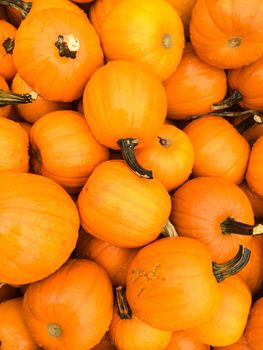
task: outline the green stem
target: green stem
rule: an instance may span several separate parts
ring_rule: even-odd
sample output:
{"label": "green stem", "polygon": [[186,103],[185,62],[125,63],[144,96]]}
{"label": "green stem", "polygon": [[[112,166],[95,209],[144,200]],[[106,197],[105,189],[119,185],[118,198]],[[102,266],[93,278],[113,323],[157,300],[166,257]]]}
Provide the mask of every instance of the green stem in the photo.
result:
{"label": "green stem", "polygon": [[124,159],[134,173],[139,176],[142,177],[149,179],[152,179],[153,177],[152,171],[144,169],[138,162],[135,156],[134,149],[137,145],[139,141],[136,139],[130,138],[126,138],[128,139],[121,139],[117,142],[120,148]]}
{"label": "green stem", "polygon": [[251,225],[236,221],[233,218],[229,217],[226,220],[221,223],[221,230],[223,234],[231,234],[250,235],[254,235],[263,234],[263,225],[261,224],[255,225]]}
{"label": "green stem", "polygon": [[19,11],[24,20],[30,11],[32,6],[32,2],[27,3],[21,0],[0,0],[0,4],[6,6],[8,6],[14,8]]}
{"label": "green stem", "polygon": [[214,111],[225,109],[226,109],[234,105],[238,102],[244,99],[243,98],[243,97],[239,91],[235,90],[228,98],[222,101],[215,103],[214,102],[211,106],[211,109]]}
{"label": "green stem", "polygon": [[25,104],[31,103],[35,101],[37,97],[37,94],[33,92],[32,93],[24,94],[20,94],[8,92],[1,90],[0,91],[0,107],[8,105]]}
{"label": "green stem", "polygon": [[10,38],[7,38],[3,43],[2,45],[4,48],[6,52],[6,53],[10,53],[12,54],[13,52],[15,40]]}
{"label": "green stem", "polygon": [[120,286],[116,288],[116,297],[118,309],[118,312],[121,319],[131,319],[132,317],[132,312],[125,296],[123,291],[123,287],[121,286]]}

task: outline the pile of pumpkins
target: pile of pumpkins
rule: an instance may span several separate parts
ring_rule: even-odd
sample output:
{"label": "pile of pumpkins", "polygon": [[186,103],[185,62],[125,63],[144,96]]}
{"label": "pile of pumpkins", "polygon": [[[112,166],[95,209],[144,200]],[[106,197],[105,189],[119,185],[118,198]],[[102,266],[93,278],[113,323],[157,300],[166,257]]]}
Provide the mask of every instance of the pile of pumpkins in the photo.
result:
{"label": "pile of pumpkins", "polygon": [[0,0],[0,336],[0,348],[10,350],[209,350],[263,350],[263,117],[263,0],[116,0]]}

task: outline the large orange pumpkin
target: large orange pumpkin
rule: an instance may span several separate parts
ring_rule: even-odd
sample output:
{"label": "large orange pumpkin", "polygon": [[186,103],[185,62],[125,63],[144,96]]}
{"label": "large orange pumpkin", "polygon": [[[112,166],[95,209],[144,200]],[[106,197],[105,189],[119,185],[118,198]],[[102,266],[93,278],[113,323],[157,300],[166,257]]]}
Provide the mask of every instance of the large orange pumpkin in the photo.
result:
{"label": "large orange pumpkin", "polygon": [[15,48],[13,52],[14,60],[18,73],[27,84],[35,91],[47,100],[67,102],[80,98],[82,94],[87,81],[95,70],[103,64],[103,55],[98,36],[86,17],[60,8],[55,9],[49,8],[37,12],[27,18],[19,27],[16,34]]}
{"label": "large orange pumpkin", "polygon": [[77,203],[81,220],[81,224],[85,230],[94,236],[111,244],[123,247],[130,248],[142,246],[156,239],[161,232],[167,221],[170,213],[171,205],[169,194],[163,185],[156,179],[149,180],[136,176],[122,160],[110,160],[97,166],[87,181],[79,195]]}
{"label": "large orange pumpkin", "polygon": [[190,24],[190,33],[191,41],[199,57],[206,62],[216,67],[229,69],[238,68],[249,64],[257,60],[263,53],[263,29],[261,25],[263,18],[263,5],[261,0],[244,0],[240,1],[226,0],[197,0],[193,9]]}
{"label": "large orange pumpkin", "polygon": [[0,174],[0,220],[1,224],[0,247],[0,280],[6,283],[19,285],[29,283],[45,277],[56,270],[68,259],[76,244],[78,234],[79,222],[79,217],[75,204],[63,188],[51,180],[41,176],[32,174],[19,174],[10,173],[6,174]]}
{"label": "large orange pumpkin", "polygon": [[93,75],[87,84],[84,92],[83,101],[85,117],[95,138],[102,144],[110,148],[117,149],[122,149],[124,157],[133,170],[139,174],[146,177],[152,177],[152,173],[140,167],[136,162],[133,152],[134,147],[144,147],[155,139],[166,117],[167,105],[165,90],[157,76],[145,67],[132,62],[124,61],[113,61],[98,69]]}
{"label": "large orange pumpkin", "polygon": [[200,177],[191,180],[182,185],[174,194],[172,198],[172,204],[171,221],[179,235],[194,238],[203,242],[207,247],[211,253],[214,261],[220,262],[224,262],[230,259],[237,253],[240,243],[245,245],[251,240],[251,234],[256,233],[257,229],[253,229],[254,219],[253,211],[250,203],[247,197],[241,189],[236,185],[222,178],[204,177]]}
{"label": "large orange pumpkin", "polygon": [[[12,51],[12,40],[14,39],[16,32],[16,28],[6,21],[4,20],[0,20],[0,75],[1,75],[7,80],[11,80],[15,74],[16,73],[16,69],[14,65]],[[10,43],[11,41],[11,48],[9,47]]]}
{"label": "large orange pumpkin", "polygon": [[46,349],[69,350],[79,350],[90,349],[94,346],[99,343],[109,326],[112,318],[113,308],[113,298],[112,287],[108,276],[104,270],[99,266],[91,261],[78,259],[69,261],[55,273],[43,280],[32,284],[26,290],[23,303],[23,312],[25,321],[30,333],[37,343]]}
{"label": "large orange pumpkin", "polygon": [[202,61],[196,54],[191,44],[187,43],[184,49],[183,55],[179,65],[176,70],[168,79],[163,82],[164,84],[167,95],[168,107],[168,117],[174,119],[183,119],[189,116],[203,113],[207,113],[211,111],[211,104],[220,101],[225,97],[227,89],[227,82],[226,75],[223,69],[216,68]]}
{"label": "large orange pumpkin", "polygon": [[104,53],[108,60],[127,60],[143,64],[149,67],[158,75],[161,80],[167,79],[176,69],[181,59],[184,45],[184,35],[182,22],[177,12],[167,1],[161,0],[150,1],[146,0],[124,0],[117,3],[108,14],[103,22],[99,33]]}
{"label": "large orange pumpkin", "polygon": [[31,159],[35,172],[52,179],[61,185],[71,193],[76,193],[80,191],[89,176],[97,165],[109,158],[109,152],[107,148],[99,144],[91,133],[87,123],[80,113],[73,111],[55,111],[45,115],[35,122],[30,131],[30,141],[32,146]]}
{"label": "large orange pumpkin", "polygon": [[262,197],[263,195],[263,182],[262,184],[263,176],[262,166],[263,160],[262,154],[263,148],[263,136],[260,136],[254,144],[251,153],[249,160],[246,176],[246,180],[248,185],[250,189],[260,196]]}
{"label": "large orange pumpkin", "polygon": [[172,337],[170,342],[165,350],[210,350],[210,346],[205,344],[203,344],[198,341],[185,331],[175,331],[177,332],[173,332]]}
{"label": "large orange pumpkin", "polygon": [[262,333],[263,325],[263,320],[262,316],[263,308],[263,299],[262,297],[256,301],[253,305],[251,309],[247,324],[245,334],[246,339],[247,337],[248,345],[248,349],[251,350],[261,350],[263,347],[263,331]]}

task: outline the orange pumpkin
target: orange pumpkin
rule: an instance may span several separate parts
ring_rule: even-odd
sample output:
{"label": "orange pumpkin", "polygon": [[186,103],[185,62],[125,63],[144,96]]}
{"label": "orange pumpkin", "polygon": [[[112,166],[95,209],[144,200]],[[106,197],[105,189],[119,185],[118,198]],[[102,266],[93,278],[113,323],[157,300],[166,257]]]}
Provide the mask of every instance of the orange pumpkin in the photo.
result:
{"label": "orange pumpkin", "polygon": [[131,262],[137,253],[138,249],[121,248],[113,245],[87,234],[84,230],[80,230],[78,242],[76,248],[76,254],[78,258],[83,258],[92,260],[105,269],[109,276],[114,287],[120,286],[124,286],[126,283],[126,278],[127,270]]}
{"label": "orange pumpkin", "polygon": [[0,118],[5,117],[3,118],[7,118],[9,116],[11,109],[11,105],[8,105],[4,99],[5,99],[6,95],[10,91],[8,85],[3,77],[0,74]]}
{"label": "orange pumpkin", "polygon": [[0,304],[0,340],[1,348],[11,350],[15,350],[19,349],[24,350],[36,350],[40,349],[37,345],[33,340],[26,327],[23,320],[22,307],[22,298],[11,299]]}
{"label": "orange pumpkin", "polygon": [[133,260],[128,270],[126,284],[126,291],[127,299],[132,311],[140,320],[153,327],[171,331],[183,330],[195,327],[211,319],[219,306],[222,296],[222,291],[218,283],[231,274],[235,274],[247,261],[249,257],[249,250],[246,248],[242,248],[237,256],[230,261],[224,264],[217,264],[213,262],[211,255],[204,244],[194,239],[183,237],[176,237],[172,238],[164,238],[156,241],[141,249]]}
{"label": "orange pumpkin", "polygon": [[87,84],[84,92],[83,101],[85,117],[95,138],[102,144],[110,148],[123,150],[123,156],[133,170],[142,176],[152,178],[152,172],[142,168],[136,162],[133,151],[135,147],[144,147],[155,139],[166,117],[167,105],[167,101],[164,87],[154,73],[142,66],[128,61],[113,61],[98,69],[93,75]]}
{"label": "orange pumpkin", "polygon": [[203,323],[194,328],[189,330],[190,334],[199,341],[205,343],[215,346],[225,346],[230,345],[239,340],[244,331],[249,313],[252,299],[251,294],[246,284],[241,279],[236,276],[233,276],[225,280],[219,285],[222,290],[222,299],[218,308],[210,320],[205,323]]}
{"label": "orange pumpkin", "polygon": [[164,81],[164,86],[167,94],[168,108],[168,117],[174,119],[183,119],[189,116],[199,114],[211,112],[211,104],[214,102],[220,101],[225,97],[227,89],[227,82],[226,75],[223,69],[216,68],[202,61],[196,54],[191,44],[187,43],[184,49],[183,55],[180,63],[176,70],[168,79]]}
{"label": "orange pumpkin", "polygon": [[122,247],[130,248],[142,246],[156,239],[161,232],[168,219],[171,208],[171,203],[169,195],[164,186],[156,179],[149,180],[136,176],[122,160],[110,160],[97,166],[87,181],[79,195],[77,203],[81,220],[81,224],[86,231],[98,238],[111,244]]}
{"label": "orange pumpkin", "polygon": [[165,350],[210,350],[210,346],[201,343],[195,339],[189,334],[185,331],[175,331],[177,332],[173,332],[172,337],[170,342]]}
{"label": "orange pumpkin", "polygon": [[206,62],[216,67],[228,69],[238,68],[249,64],[257,60],[263,53],[263,29],[261,25],[263,18],[263,6],[261,0],[243,0],[242,2],[229,0],[197,0],[193,9],[190,24],[190,35],[191,41],[198,56]]}
{"label": "orange pumpkin", "polygon": [[189,136],[191,142],[194,148],[194,158],[193,175],[196,176],[223,177],[235,183],[239,184],[244,178],[249,157],[250,152],[250,148],[248,143],[226,119],[216,116],[207,116],[195,120],[188,124],[184,129],[185,133]]}
{"label": "orange pumpkin", "polygon": [[87,122],[78,112],[72,111],[55,111],[47,114],[34,123],[30,131],[30,140],[32,147],[32,162],[35,172],[52,179],[61,185],[71,193],[75,193],[80,191],[89,176],[97,165],[109,158],[109,152],[107,148],[99,144],[90,131]]}
{"label": "orange pumpkin", "polygon": [[108,14],[101,25],[101,29],[99,33],[104,53],[108,60],[127,60],[143,64],[149,67],[158,75],[161,80],[167,79],[176,69],[181,60],[184,44],[184,35],[182,22],[177,12],[167,1],[161,0],[150,1],[146,0],[125,0],[117,3]]}
{"label": "orange pumpkin", "polygon": [[246,182],[242,182],[239,186],[247,196],[251,204],[254,214],[255,218],[259,219],[263,218],[263,198],[258,195],[249,188]]}
{"label": "orange pumpkin", "polygon": [[59,350],[70,349],[79,350],[90,349],[94,346],[99,343],[109,326],[112,318],[113,310],[113,298],[112,287],[108,276],[104,270],[99,266],[91,261],[78,259],[80,260],[70,260],[56,272],[45,279],[41,281],[31,284],[26,291],[23,304],[23,312],[25,321],[30,333],[37,343],[46,349],[55,349]]}
{"label": "orange pumpkin", "polygon": [[42,176],[31,174],[21,174],[10,173],[6,174],[0,174],[0,201],[1,205],[0,214],[1,227],[0,244],[0,280],[6,283],[19,285],[29,283],[45,277],[56,270],[68,259],[76,244],[78,234],[79,222],[78,212],[74,203],[64,189],[54,182]]}
{"label": "orange pumpkin", "polygon": [[214,347],[214,350],[251,350],[249,346],[248,345],[247,339],[246,339],[245,335],[241,335],[243,336],[235,343],[231,345],[223,347]]}
{"label": "orange pumpkin", "polygon": [[[80,98],[82,94],[87,81],[95,70],[103,64],[103,55],[98,36],[86,17],[82,15],[59,8],[54,9],[50,8],[36,12],[20,25],[16,35],[15,47],[13,52],[14,60],[18,73],[27,84],[35,91],[47,100],[67,102]],[[45,74],[42,73],[44,68]]]}
{"label": "orange pumpkin", "polygon": [[12,44],[12,40],[14,39],[16,32],[16,28],[9,23],[4,20],[0,20],[0,75],[1,75],[7,80],[11,80],[15,74],[16,73],[16,69],[14,65],[12,51],[13,49]]}
{"label": "orange pumpkin", "polygon": [[247,245],[251,238],[250,234],[255,234],[258,228],[253,229],[254,219],[254,214],[250,203],[247,197],[241,189],[236,185],[222,178],[204,177],[200,177],[191,180],[182,185],[174,194],[172,198],[172,210],[170,219],[179,235],[194,238],[203,242],[207,247],[211,253],[214,261],[220,262],[224,262],[230,259],[237,253],[240,244]]}
{"label": "orange pumpkin", "polygon": [[152,327],[139,320],[131,311],[122,290],[122,287],[118,287],[116,290],[117,300],[117,306],[114,308],[113,317],[110,327],[109,332],[113,342],[119,350],[142,350],[149,349],[160,350],[164,350],[170,341],[171,337],[171,332],[158,329]]}
{"label": "orange pumpkin", "polygon": [[256,301],[253,305],[251,309],[247,324],[245,334],[246,339],[247,337],[248,345],[248,349],[251,350],[261,350],[263,346],[263,335],[262,331],[263,325],[263,320],[262,316],[263,308],[263,299],[262,297]]}
{"label": "orange pumpkin", "polygon": [[19,124],[11,120],[4,118],[0,118],[0,141],[1,147],[0,168],[0,172],[6,171],[10,172],[19,173],[27,172],[29,164],[29,157],[28,153],[29,141],[27,133],[23,129]]}
{"label": "orange pumpkin", "polygon": [[263,159],[262,155],[263,147],[263,136],[260,136],[254,144],[251,152],[248,164],[246,176],[246,180],[248,185],[250,189],[258,195],[262,197],[263,197],[263,185],[262,187],[263,175],[262,167]]}
{"label": "orange pumpkin", "polygon": [[187,180],[192,171],[194,160],[194,152],[193,147],[187,135],[183,131],[172,125],[164,124],[160,130],[157,138],[151,143],[143,148],[139,149],[135,152],[137,161],[144,167],[148,169],[152,169],[155,178],[162,182],[169,192],[179,186]]}
{"label": "orange pumpkin", "polygon": [[12,299],[16,297],[18,293],[18,289],[10,285],[3,283],[1,284],[0,285],[0,303],[1,303],[7,300]]}

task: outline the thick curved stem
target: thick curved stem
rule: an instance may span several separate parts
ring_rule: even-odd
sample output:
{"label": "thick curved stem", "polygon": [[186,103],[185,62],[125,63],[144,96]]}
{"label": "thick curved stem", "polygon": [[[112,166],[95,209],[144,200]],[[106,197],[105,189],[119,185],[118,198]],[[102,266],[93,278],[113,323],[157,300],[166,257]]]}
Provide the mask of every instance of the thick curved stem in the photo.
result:
{"label": "thick curved stem", "polygon": [[212,264],[213,272],[215,277],[218,282],[221,282],[226,278],[236,274],[243,269],[248,262],[250,257],[250,251],[249,249],[245,247],[240,245],[239,251],[235,257],[229,261],[225,263],[219,263],[213,262]]}
{"label": "thick curved stem", "polygon": [[13,52],[15,40],[10,38],[7,38],[3,43],[2,45],[4,48],[6,52],[6,53],[10,53],[12,54]]}
{"label": "thick curved stem", "polygon": [[234,105],[238,102],[242,100],[243,98],[243,97],[240,92],[239,93],[236,89],[232,94],[231,96],[230,96],[226,99],[222,101],[215,103],[214,102],[211,106],[211,109],[214,111],[226,109]]}
{"label": "thick curved stem", "polygon": [[175,228],[172,223],[171,223],[169,219],[163,228],[161,233],[166,237],[178,237],[178,233],[176,232]]}
{"label": "thick curved stem", "polygon": [[131,319],[132,317],[132,312],[124,294],[123,288],[122,286],[118,286],[116,289],[116,297],[118,309],[118,312],[121,319]]}
{"label": "thick curved stem", "polygon": [[2,90],[0,90],[0,107],[2,106],[11,105],[22,104],[26,104],[31,103],[35,101],[37,97],[37,93],[33,92],[26,94],[20,94],[8,92],[6,92]]}
{"label": "thick curved stem", "polygon": [[236,221],[229,217],[226,220],[221,223],[221,230],[223,234],[231,234],[250,235],[254,235],[263,234],[263,225],[261,224],[255,225],[251,225]]}
{"label": "thick curved stem", "polygon": [[2,5],[12,7],[19,11],[24,20],[30,11],[32,6],[32,2],[27,3],[21,0],[0,0],[0,5]]}
{"label": "thick curved stem", "polygon": [[151,170],[147,170],[145,169],[138,163],[134,153],[134,149],[138,143],[138,139],[129,138],[127,139],[121,139],[117,142],[120,148],[124,159],[134,173],[139,176],[145,178],[150,179],[154,178]]}

